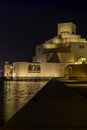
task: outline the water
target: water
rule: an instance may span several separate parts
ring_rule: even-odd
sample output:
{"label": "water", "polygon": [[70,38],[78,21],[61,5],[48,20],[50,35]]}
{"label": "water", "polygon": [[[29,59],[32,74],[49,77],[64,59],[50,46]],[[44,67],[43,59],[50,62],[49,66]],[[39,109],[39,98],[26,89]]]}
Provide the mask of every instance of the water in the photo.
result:
{"label": "water", "polygon": [[5,81],[3,85],[1,83],[0,86],[0,125],[4,122],[8,120],[22,107],[38,92],[47,82],[48,81],[41,81],[37,82],[31,81],[32,82],[24,81]]}

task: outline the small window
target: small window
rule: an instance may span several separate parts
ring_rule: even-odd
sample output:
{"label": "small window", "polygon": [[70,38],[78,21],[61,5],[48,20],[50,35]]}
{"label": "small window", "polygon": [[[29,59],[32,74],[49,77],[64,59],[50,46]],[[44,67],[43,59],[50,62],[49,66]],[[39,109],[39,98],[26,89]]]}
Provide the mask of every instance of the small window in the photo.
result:
{"label": "small window", "polygon": [[29,65],[28,70],[31,71],[32,71],[32,65]]}
{"label": "small window", "polygon": [[38,50],[39,51],[42,49],[39,47]]}
{"label": "small window", "polygon": [[83,46],[85,45],[81,44],[80,43],[79,48],[83,49],[85,47]]}
{"label": "small window", "polygon": [[40,71],[40,65],[37,65],[36,67],[36,71]]}

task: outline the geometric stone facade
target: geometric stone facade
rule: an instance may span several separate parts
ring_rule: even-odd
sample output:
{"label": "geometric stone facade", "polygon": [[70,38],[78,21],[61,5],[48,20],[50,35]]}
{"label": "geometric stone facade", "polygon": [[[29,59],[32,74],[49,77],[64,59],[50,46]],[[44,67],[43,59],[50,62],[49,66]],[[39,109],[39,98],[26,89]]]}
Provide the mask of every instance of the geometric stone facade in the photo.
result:
{"label": "geometric stone facade", "polygon": [[[87,41],[85,38],[81,38],[81,35],[77,35],[76,32],[76,25],[71,22],[66,22],[68,23],[62,23],[58,24],[58,32],[57,36],[54,37],[48,40],[41,44],[36,46],[36,54],[33,58],[31,63],[27,62],[15,62],[13,63],[11,68],[9,69],[12,69],[11,76],[14,77],[64,77],[64,69],[67,65],[72,64],[81,64],[84,62],[86,65],[87,61]],[[6,66],[5,64],[4,76],[9,76],[6,71]]]}

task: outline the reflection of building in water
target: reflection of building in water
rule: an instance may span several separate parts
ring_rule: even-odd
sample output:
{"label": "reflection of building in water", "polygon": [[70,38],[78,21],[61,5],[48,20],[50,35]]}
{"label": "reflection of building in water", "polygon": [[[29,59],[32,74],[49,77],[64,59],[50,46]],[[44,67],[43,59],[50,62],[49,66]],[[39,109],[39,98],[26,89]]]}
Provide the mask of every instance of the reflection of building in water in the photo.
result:
{"label": "reflection of building in water", "polygon": [[[8,120],[21,108],[36,94],[47,82],[48,81],[40,82],[28,82],[22,81],[24,82],[17,81],[19,82],[15,81],[5,81],[4,84],[3,88],[2,86],[0,86],[1,87],[2,87],[0,90],[2,89],[4,90],[0,91],[0,96],[1,94],[0,101],[0,108],[3,107],[0,112],[0,123],[1,123],[3,115],[4,112],[4,120],[2,121],[6,121]],[[4,96],[4,101],[3,100],[2,93]],[[4,105],[2,105],[3,103],[4,102]]]}
{"label": "reflection of building in water", "polygon": [[80,64],[86,64],[87,62],[87,41],[85,38],[81,38],[81,36],[76,34],[76,25],[71,22],[67,22],[69,23],[62,23],[58,24],[58,32],[57,36],[53,37],[53,38],[48,40],[41,44],[36,46],[36,54],[33,58],[32,63],[26,62],[14,62],[7,71],[7,65],[5,65],[4,76],[12,76],[13,78],[20,77],[64,77],[65,73],[65,68],[70,64],[79,64],[80,67]]}

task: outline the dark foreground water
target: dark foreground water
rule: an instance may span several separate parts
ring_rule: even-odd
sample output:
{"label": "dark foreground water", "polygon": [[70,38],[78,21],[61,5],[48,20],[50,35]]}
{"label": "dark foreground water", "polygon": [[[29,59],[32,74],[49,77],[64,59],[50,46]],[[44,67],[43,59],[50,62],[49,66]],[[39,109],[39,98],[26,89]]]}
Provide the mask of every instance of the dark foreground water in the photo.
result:
{"label": "dark foreground water", "polygon": [[0,86],[0,126],[6,121],[10,119],[19,109],[23,106],[38,92],[47,82],[48,81],[40,81],[36,82],[32,81],[31,82],[25,81],[6,81],[2,83],[1,81]]}

